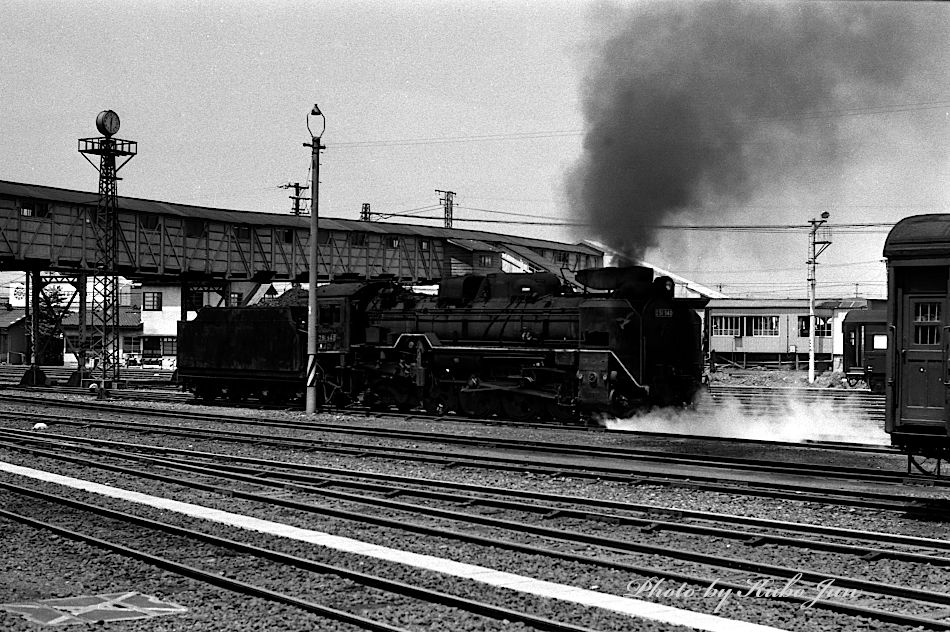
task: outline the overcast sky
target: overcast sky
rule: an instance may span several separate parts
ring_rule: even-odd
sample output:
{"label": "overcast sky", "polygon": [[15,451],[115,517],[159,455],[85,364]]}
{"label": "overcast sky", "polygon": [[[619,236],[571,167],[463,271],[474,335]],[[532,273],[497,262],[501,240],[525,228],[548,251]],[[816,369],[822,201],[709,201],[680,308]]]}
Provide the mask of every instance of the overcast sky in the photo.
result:
{"label": "overcast sky", "polygon": [[[356,219],[367,201],[375,212],[439,216],[437,188],[456,191],[456,226],[561,240],[599,239],[641,254],[647,260],[731,293],[804,296],[807,232],[766,233],[649,229],[649,225],[803,224],[827,209],[834,223],[891,222],[916,213],[950,212],[948,141],[950,8],[938,3],[769,3],[397,2],[106,2],[5,0],[0,25],[2,84],[0,91],[0,179],[91,191],[97,188],[97,173],[77,152],[77,138],[98,135],[93,122],[100,109],[115,109],[123,122],[118,137],[138,141],[139,154],[121,170],[118,194],[205,206],[282,213],[292,208],[285,182],[310,183],[307,115],[315,101],[326,115],[320,194],[320,215]],[[861,234],[839,233],[821,261],[818,293],[826,295],[883,294],[882,231]],[[676,146],[689,160],[669,163],[652,181],[664,192],[671,173],[699,174],[668,186],[685,194],[653,205],[639,186],[613,196],[641,174],[644,156],[668,156]],[[613,169],[617,154],[595,155],[605,131],[616,128],[657,131],[651,137],[612,130],[608,139],[638,146],[634,172]],[[771,122],[737,131],[735,120]],[[465,223],[462,219],[491,219],[517,223]],[[615,215],[596,215],[613,202]],[[721,140],[725,120],[731,137]]]}

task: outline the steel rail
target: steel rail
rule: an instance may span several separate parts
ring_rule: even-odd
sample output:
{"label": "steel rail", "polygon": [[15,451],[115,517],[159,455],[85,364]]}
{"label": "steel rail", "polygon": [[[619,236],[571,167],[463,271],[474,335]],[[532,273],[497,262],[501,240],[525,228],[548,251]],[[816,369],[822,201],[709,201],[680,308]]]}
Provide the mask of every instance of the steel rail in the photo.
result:
{"label": "steel rail", "polygon": [[352,570],[209,534],[204,532],[114,510],[98,505],[64,497],[0,481],[0,488],[20,494],[94,513],[112,519],[166,532],[177,536],[194,539],[311,572],[336,575],[363,585],[430,602],[448,606],[489,617],[517,621],[541,630],[556,632],[591,632],[589,629],[454,595]]}
{"label": "steel rail", "polygon": [[[769,543],[809,550],[822,550],[859,556],[868,561],[883,558],[941,566],[950,566],[950,557],[939,557],[928,554],[790,537],[769,533],[745,531],[648,518],[641,518],[609,513],[570,509],[553,505],[540,505],[427,490],[376,484],[363,484],[356,488],[383,494],[388,498],[412,496],[448,502],[464,507],[481,506],[538,514],[545,519],[570,518],[641,527],[645,532],[662,530],[730,538],[751,546]],[[196,463],[192,461],[152,457],[113,450],[91,448],[93,454],[220,476],[224,473],[241,476],[234,479],[256,484],[270,484],[276,487],[291,488],[282,481],[306,486],[305,492],[313,487],[342,486],[342,482],[323,477],[278,472],[247,467],[216,463]],[[42,450],[30,450],[35,454],[44,455]],[[950,541],[942,543],[950,550]],[[859,539],[848,534],[848,539]]]}
{"label": "steel rail", "polygon": [[[727,568],[790,580],[800,578],[816,583],[831,580],[838,586],[884,596],[891,596],[931,604],[950,605],[950,594],[940,593],[792,568],[682,550],[615,540],[572,531],[563,531],[518,522],[464,514],[466,521],[522,533],[527,532],[558,541],[590,544],[611,552],[623,554],[633,552],[667,557],[720,568]],[[580,562],[708,586],[711,580],[685,574],[528,545],[508,540],[413,523],[407,521],[348,511],[281,498],[160,474],[99,463],[75,457],[66,457],[93,466],[225,495],[231,497],[390,528],[439,537],[446,537],[472,543]],[[928,627],[934,629],[950,629],[950,623],[916,616],[884,611],[838,602],[818,600],[813,605],[854,616],[869,616],[883,621]],[[427,506],[424,513],[457,521],[461,520],[459,512],[437,510]],[[370,504],[362,497],[354,502],[397,508],[404,503],[379,499]],[[779,598],[811,604],[811,598],[788,596]],[[744,593],[749,587],[717,581],[717,585],[724,587],[734,586]],[[307,493],[326,494],[328,490],[308,487]]]}
{"label": "steel rail", "polygon": [[[225,440],[258,446],[303,449],[309,451],[321,451],[360,457],[374,456],[387,459],[398,459],[439,464],[449,467],[463,466],[557,476],[569,476],[626,482],[634,484],[656,484],[739,494],[818,502],[892,511],[909,511],[939,516],[950,512],[950,500],[935,498],[915,497],[909,501],[906,492],[891,494],[861,490],[824,490],[808,485],[771,481],[751,482],[742,480],[727,482],[722,477],[695,473],[664,472],[660,474],[630,473],[628,469],[604,466],[596,467],[559,462],[530,461],[520,458],[452,454],[447,456],[445,451],[373,446],[354,443],[264,438],[250,433],[187,430],[176,427],[161,432],[169,435],[210,440]],[[118,443],[100,439],[81,438],[45,433],[49,436],[66,440],[80,440],[100,445]],[[139,423],[137,431],[151,433],[158,428]],[[24,431],[0,428],[4,432],[17,434]],[[81,425],[85,423],[66,420],[61,423]],[[168,452],[175,448],[160,448]],[[118,421],[110,426],[117,427]]]}
{"label": "steel rail", "polygon": [[[692,465],[704,467],[727,467],[754,472],[765,472],[790,475],[829,476],[849,481],[899,483],[909,478],[905,472],[886,473],[867,468],[794,462],[767,462],[749,458],[666,452],[622,447],[596,446],[566,446],[561,443],[500,438],[464,437],[453,434],[427,432],[402,429],[396,430],[355,427],[350,425],[322,423],[318,425],[267,420],[236,421],[228,417],[224,422],[242,425],[259,425],[352,435],[360,435],[400,440],[412,440],[481,447],[536,451],[541,450],[551,454],[604,458],[638,459],[659,463]],[[87,424],[114,427],[123,424],[131,427],[141,423],[129,421],[118,422],[105,420],[83,418],[79,420],[62,420],[57,423]],[[180,426],[163,426],[159,424],[146,424],[150,427],[175,432],[183,430]],[[950,487],[950,479],[927,479],[933,486]],[[208,417],[192,417],[178,413],[174,415],[157,415],[163,417],[172,416],[182,419],[204,420]],[[236,431],[215,431],[234,436],[260,436]],[[16,417],[30,416],[43,419],[41,413],[15,413]],[[138,414],[152,414],[141,409],[131,409]],[[337,442],[340,446],[353,446],[358,444]],[[111,407],[100,407],[99,412],[108,411]],[[0,413],[0,417],[15,415],[12,413]]]}
{"label": "steel rail", "polygon": [[[219,469],[234,470],[240,473],[254,472],[255,480],[265,478],[307,480],[316,485],[346,487],[376,491],[384,490],[395,495],[424,495],[443,496],[450,499],[460,499],[459,492],[476,493],[554,503],[597,507],[661,517],[682,518],[707,522],[716,522],[786,531],[825,535],[845,539],[888,543],[915,547],[950,551],[950,540],[943,540],[889,533],[875,532],[742,516],[576,496],[568,496],[439,480],[328,467],[234,455],[161,447],[130,443],[98,442],[135,450],[181,455],[187,462],[171,458],[163,459],[175,463],[195,463],[197,459],[216,460],[223,459],[255,465],[263,469],[221,464],[214,464]],[[71,439],[65,444],[27,433],[15,433],[11,448],[21,450],[21,443],[33,443],[43,446],[52,445],[79,450],[86,439]],[[123,459],[150,459],[154,458],[121,450],[101,448],[87,448],[90,452]],[[452,490],[452,494],[417,489],[414,484]],[[469,496],[474,504],[497,502],[492,499],[479,496]],[[407,487],[386,486],[365,480],[400,484]],[[289,471],[307,472],[307,477]],[[665,523],[654,518],[649,523]],[[11,433],[0,429],[0,436]],[[313,473],[329,475],[312,477]]]}
{"label": "steel rail", "polygon": [[179,575],[245,595],[257,597],[290,606],[331,619],[351,624],[369,630],[384,632],[410,632],[409,630],[370,620],[364,617],[311,602],[259,586],[226,577],[188,565],[183,564],[149,553],[68,529],[53,524],[0,508],[0,516],[12,520],[49,531],[72,540],[84,542],[93,546],[144,562]]}

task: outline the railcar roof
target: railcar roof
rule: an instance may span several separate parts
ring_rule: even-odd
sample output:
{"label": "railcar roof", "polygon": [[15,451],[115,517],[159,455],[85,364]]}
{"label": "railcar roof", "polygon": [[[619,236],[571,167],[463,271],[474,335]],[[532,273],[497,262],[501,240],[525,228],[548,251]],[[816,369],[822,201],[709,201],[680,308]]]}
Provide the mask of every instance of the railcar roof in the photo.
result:
{"label": "railcar roof", "polygon": [[950,255],[950,214],[929,214],[909,217],[898,222],[890,232],[885,242],[883,255],[888,258],[903,257]]}
{"label": "railcar roof", "polygon": [[886,309],[854,309],[846,314],[843,322],[852,323],[882,323],[886,322]]}

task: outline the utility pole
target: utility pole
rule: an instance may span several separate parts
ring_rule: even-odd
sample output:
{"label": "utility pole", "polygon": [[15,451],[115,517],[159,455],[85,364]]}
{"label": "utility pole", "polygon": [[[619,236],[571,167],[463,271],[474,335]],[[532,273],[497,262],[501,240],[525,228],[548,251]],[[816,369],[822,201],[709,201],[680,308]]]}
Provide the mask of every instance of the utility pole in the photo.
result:
{"label": "utility pole", "polygon": [[[318,278],[319,250],[318,246],[319,216],[318,202],[319,198],[319,181],[320,151],[325,148],[321,143],[322,134],[325,129],[325,118],[316,103],[307,119],[307,128],[311,135],[311,143],[303,145],[311,147],[311,186],[312,194],[310,220],[308,281],[309,285],[308,300],[308,335],[306,385],[306,413],[316,413],[318,406],[318,356],[319,346],[318,331],[320,312],[317,298]],[[310,131],[310,116],[320,116],[323,128],[318,135]]]}
{"label": "utility pole", "polygon": [[444,207],[445,221],[444,228],[452,228],[453,218],[453,209],[455,192],[439,190],[435,190],[435,192],[443,196],[440,200]]}
{"label": "utility pole", "polygon": [[815,383],[815,339],[816,321],[815,306],[816,284],[816,269],[817,259],[831,243],[830,238],[830,233],[826,228],[821,236],[818,235],[820,227],[826,223],[830,215],[828,212],[823,212],[820,219],[813,219],[809,220],[811,227],[810,231],[808,269],[809,295],[809,368],[808,379],[809,383]]}
{"label": "utility pole", "polygon": [[301,211],[300,204],[301,200],[308,200],[311,198],[301,197],[301,191],[308,190],[309,186],[302,186],[298,181],[293,183],[288,183],[279,187],[283,189],[289,189],[294,188],[295,194],[288,197],[293,200],[293,205],[292,214],[296,216],[301,216]]}
{"label": "utility pole", "polygon": [[371,207],[370,203],[363,203],[360,216],[360,221],[369,222],[371,221]]}

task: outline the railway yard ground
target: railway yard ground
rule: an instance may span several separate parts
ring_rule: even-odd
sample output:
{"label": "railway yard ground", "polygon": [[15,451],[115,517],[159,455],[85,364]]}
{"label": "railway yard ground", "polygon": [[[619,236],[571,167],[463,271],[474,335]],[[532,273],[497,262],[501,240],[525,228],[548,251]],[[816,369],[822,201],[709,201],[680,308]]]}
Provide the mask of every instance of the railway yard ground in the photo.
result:
{"label": "railway yard ground", "polygon": [[360,412],[323,412],[314,417],[292,410],[198,406],[144,394],[102,402],[73,392],[6,387],[0,390],[0,511],[4,554],[0,559],[0,630],[45,630],[45,624],[87,623],[106,629],[138,631],[219,630],[869,630],[950,629],[950,479],[908,474],[906,458],[889,447],[881,427],[880,400],[848,389],[788,390],[766,397],[740,378],[724,385],[720,379],[697,408],[593,428]]}

